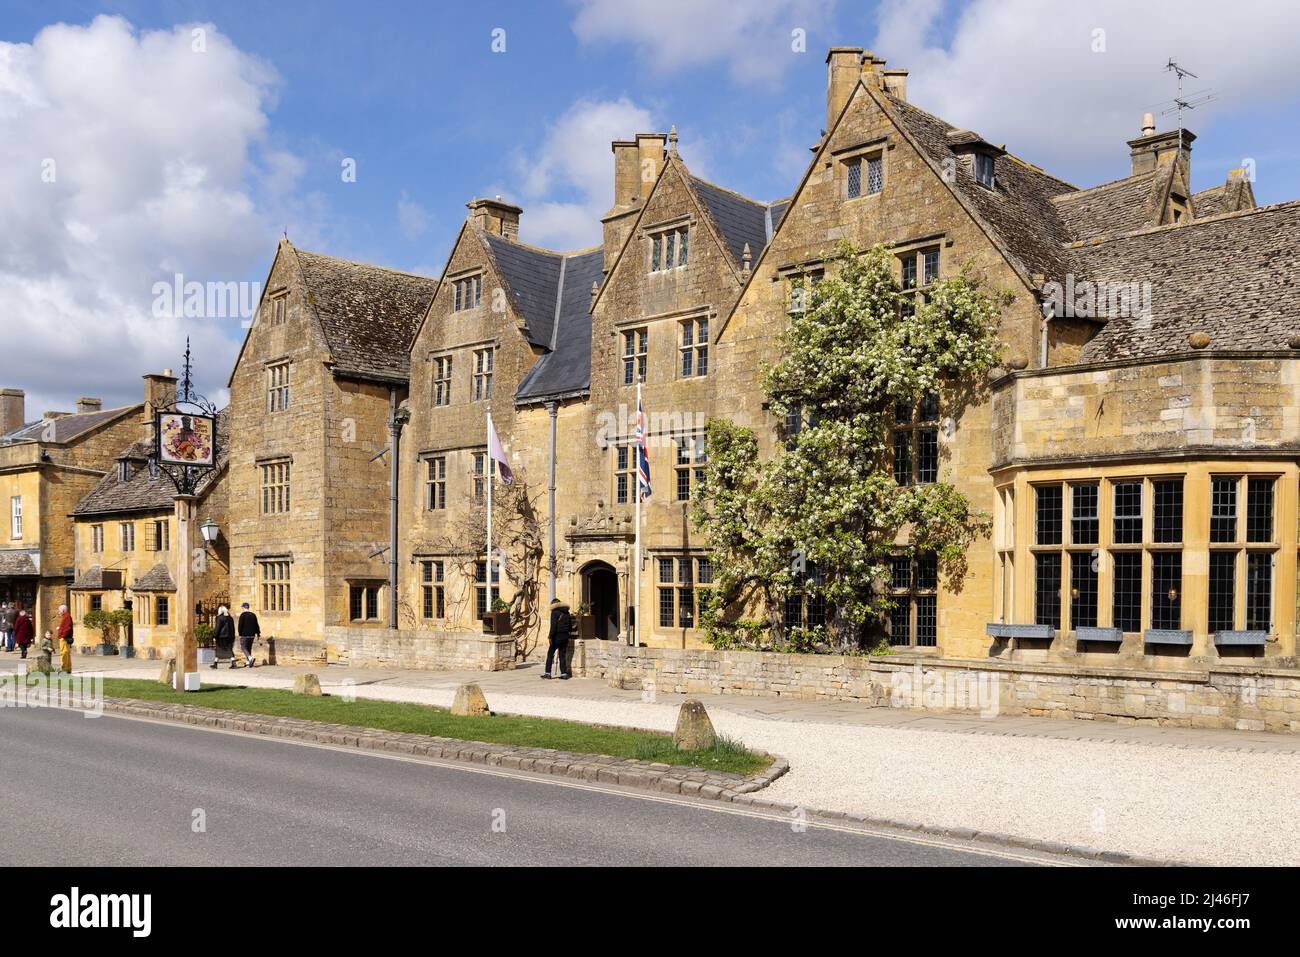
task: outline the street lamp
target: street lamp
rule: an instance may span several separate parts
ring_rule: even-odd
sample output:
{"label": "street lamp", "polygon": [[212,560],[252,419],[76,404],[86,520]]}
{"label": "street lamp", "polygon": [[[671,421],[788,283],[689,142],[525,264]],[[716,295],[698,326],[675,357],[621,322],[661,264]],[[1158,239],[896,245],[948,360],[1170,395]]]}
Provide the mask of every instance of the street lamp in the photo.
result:
{"label": "street lamp", "polygon": [[220,533],[219,527],[209,515],[207,520],[200,526],[199,530],[206,545],[210,545],[214,543],[218,540]]}

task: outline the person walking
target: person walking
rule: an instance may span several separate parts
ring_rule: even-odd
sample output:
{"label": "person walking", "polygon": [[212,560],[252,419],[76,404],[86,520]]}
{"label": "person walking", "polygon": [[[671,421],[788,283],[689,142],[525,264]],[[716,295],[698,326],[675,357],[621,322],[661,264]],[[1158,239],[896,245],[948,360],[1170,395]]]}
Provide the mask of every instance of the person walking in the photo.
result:
{"label": "person walking", "polygon": [[13,630],[16,613],[13,605],[5,601],[0,607],[0,643],[6,652],[12,652],[15,646]]}
{"label": "person walking", "polygon": [[74,637],[74,630],[72,618],[66,605],[60,605],[58,611],[60,617],[57,631],[58,647],[61,664],[61,673],[72,674],[72,649]]}
{"label": "person walking", "polygon": [[34,625],[32,620],[20,603],[18,603],[14,621],[14,640],[19,650],[22,659],[26,659],[29,647],[34,639]]}
{"label": "person walking", "polygon": [[241,607],[242,609],[237,626],[241,649],[246,659],[246,665],[250,668],[254,666],[253,645],[254,641],[260,638],[260,625],[256,615],[250,609],[249,602],[244,602]]}
{"label": "person walking", "polygon": [[215,653],[212,668],[217,668],[219,662],[229,659],[231,670],[236,669],[236,662],[234,654],[234,647],[236,638],[234,621],[230,615],[228,610],[224,605],[219,607],[214,632]]}
{"label": "person walking", "polygon": [[558,598],[552,600],[550,623],[549,642],[544,671],[541,677],[549,680],[552,676],[552,664],[557,654],[559,661],[559,679],[566,680],[571,677],[568,671],[568,660],[567,656],[569,639],[572,628],[572,617],[569,606]]}

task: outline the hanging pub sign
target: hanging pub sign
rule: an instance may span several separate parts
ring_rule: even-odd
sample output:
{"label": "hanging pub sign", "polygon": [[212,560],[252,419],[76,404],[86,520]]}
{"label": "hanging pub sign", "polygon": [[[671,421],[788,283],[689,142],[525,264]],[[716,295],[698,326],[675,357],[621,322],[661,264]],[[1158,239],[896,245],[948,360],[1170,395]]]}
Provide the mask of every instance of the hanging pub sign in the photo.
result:
{"label": "hanging pub sign", "polygon": [[216,417],[212,415],[173,410],[166,410],[157,412],[155,423],[156,446],[159,464],[198,468],[213,467],[216,463]]}

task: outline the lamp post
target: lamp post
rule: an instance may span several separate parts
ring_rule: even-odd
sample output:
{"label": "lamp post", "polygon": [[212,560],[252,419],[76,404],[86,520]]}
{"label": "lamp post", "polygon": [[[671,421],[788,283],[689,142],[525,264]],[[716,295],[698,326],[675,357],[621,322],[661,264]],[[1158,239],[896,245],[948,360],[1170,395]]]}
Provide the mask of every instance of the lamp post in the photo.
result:
{"label": "lamp post", "polygon": [[194,549],[194,515],[198,489],[216,465],[218,444],[216,408],[193,390],[190,345],[187,339],[182,378],[178,384],[175,402],[170,409],[154,409],[155,424],[153,456],[160,470],[169,477],[176,489],[174,499],[177,533],[173,539],[176,578],[177,630],[175,661],[175,689],[189,691],[198,690],[200,685],[197,642],[195,637],[194,584],[195,566],[206,567],[207,545],[214,541],[220,529],[210,518],[199,529],[205,547]]}

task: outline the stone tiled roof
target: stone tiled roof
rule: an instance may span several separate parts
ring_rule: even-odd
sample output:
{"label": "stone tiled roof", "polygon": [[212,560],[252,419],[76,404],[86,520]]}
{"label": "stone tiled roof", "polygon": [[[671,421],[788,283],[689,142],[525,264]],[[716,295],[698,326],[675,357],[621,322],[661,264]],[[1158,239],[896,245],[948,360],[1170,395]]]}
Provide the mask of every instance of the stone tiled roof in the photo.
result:
{"label": "stone tiled roof", "polygon": [[563,286],[551,351],[542,356],[522,381],[516,393],[516,402],[526,403],[583,393],[589,389],[591,349],[591,290],[593,283],[600,284],[603,278],[603,249],[566,256]]}
{"label": "stone tiled roof", "polygon": [[390,380],[409,379],[409,351],[415,332],[436,290],[437,280],[370,265],[348,261],[294,248],[310,296],[309,301],[320,320],[326,343],[335,361],[335,374]]}
{"label": "stone tiled roof", "polygon": [[[155,512],[172,508],[176,490],[170,479],[161,471],[151,475],[148,464],[153,448],[152,440],[133,443],[118,458],[118,462],[127,461],[132,472],[125,482],[120,479],[119,470],[116,466],[105,474],[77,505],[72,513],[75,519],[97,515],[136,512]],[[200,496],[206,493],[214,482],[218,480],[228,460],[229,412],[223,411],[218,420],[219,449],[217,467],[209,473],[197,490]]]}
{"label": "stone tiled roof", "polygon": [[1256,205],[1249,181],[1242,176],[1231,178],[1224,184],[1198,192],[1193,197],[1193,205],[1197,218],[1202,218],[1252,208]]}
{"label": "stone tiled roof", "polygon": [[0,576],[7,577],[32,577],[39,576],[39,571],[31,553],[25,551],[11,550],[0,550]]}
{"label": "stone tiled roof", "polygon": [[1112,236],[1156,225],[1156,208],[1164,181],[1167,177],[1160,176],[1153,170],[1087,189],[1055,196],[1052,200],[1074,241],[1104,236]]}
{"label": "stone tiled roof", "polygon": [[1062,273],[1066,260],[1063,247],[1072,238],[1052,198],[1073,191],[1074,187],[1008,154],[995,156],[995,188],[990,191],[977,183],[972,169],[960,161],[948,134],[959,131],[950,124],[887,93],[872,91],[923,153],[941,169],[955,167],[954,189],[966,201],[1015,265],[1027,276],[1037,273],[1056,275]]}
{"label": "stone tiled roof", "polygon": [[160,563],[152,567],[147,573],[134,581],[131,585],[132,590],[139,592],[174,592],[177,588],[166,566]]}
{"label": "stone tiled roof", "polygon": [[104,589],[102,566],[94,565],[89,568],[78,577],[70,587],[74,591],[99,591]]}
{"label": "stone tiled roof", "polygon": [[26,424],[0,437],[0,445],[36,441],[55,443],[68,443],[105,424],[132,413],[140,413],[142,405],[141,404],[94,412],[75,413],[62,416],[46,421],[42,420]]}
{"label": "stone tiled roof", "polygon": [[547,348],[551,345],[559,290],[561,266],[566,258],[564,254],[534,247],[492,233],[480,232],[511,299],[524,322],[530,343]]}
{"label": "stone tiled roof", "polygon": [[1300,321],[1294,311],[1300,292],[1300,200],[1177,225],[1165,226],[1070,248],[1070,270],[1095,282],[1150,284],[1150,315],[1104,316],[1107,325],[1082,349],[1081,362],[1131,359],[1190,352],[1189,335],[1200,332],[1209,335],[1209,350],[1286,350],[1290,338],[1300,333]]}

